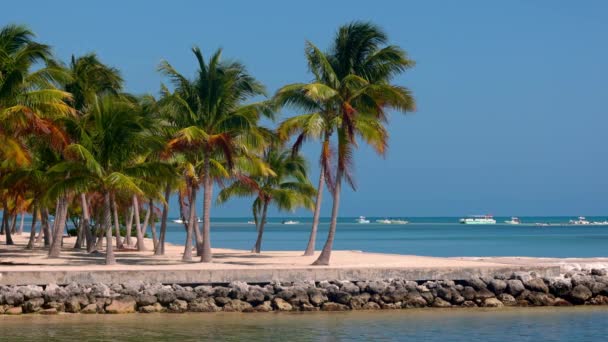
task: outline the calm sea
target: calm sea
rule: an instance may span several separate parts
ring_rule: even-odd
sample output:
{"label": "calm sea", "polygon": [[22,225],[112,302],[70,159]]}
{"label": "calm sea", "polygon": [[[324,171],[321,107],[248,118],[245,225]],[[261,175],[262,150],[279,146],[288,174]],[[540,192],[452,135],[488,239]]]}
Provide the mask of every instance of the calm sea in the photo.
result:
{"label": "calm sea", "polygon": [[[356,224],[354,218],[340,218],[334,247],[338,249],[357,250],[377,252],[434,256],[525,256],[548,257],[593,257],[608,256],[608,226],[588,226],[556,225],[562,223],[566,223],[575,217],[521,217],[523,224],[517,225],[498,224],[494,225],[459,225],[457,217],[431,218],[405,218],[411,222],[406,225],[390,225],[374,223],[377,218],[368,218],[373,222],[369,224]],[[262,248],[268,250],[303,250],[307,243],[311,222],[311,218],[289,218],[301,222],[295,225],[283,225],[280,218],[270,218],[266,227]],[[212,220],[212,246],[230,248],[251,249],[256,237],[255,226],[247,223],[248,218],[226,218]],[[185,234],[183,225],[171,223],[168,228],[167,241],[177,244],[184,244]],[[322,219],[316,248],[322,248],[329,224],[327,219]],[[587,217],[591,221],[604,221],[608,217]],[[534,225],[541,222],[555,224],[542,227]],[[503,222],[509,218],[497,217],[497,222]]]}
{"label": "calm sea", "polygon": [[240,313],[116,315],[75,315],[45,316],[33,315],[16,317],[0,316],[0,336],[3,341],[62,341],[66,340],[95,341],[296,341],[467,341],[605,341],[608,334],[608,308],[579,307],[575,308],[534,308],[489,310],[481,309],[455,309],[451,310],[433,309],[422,309],[373,312],[319,313],[268,313],[244,314]]}

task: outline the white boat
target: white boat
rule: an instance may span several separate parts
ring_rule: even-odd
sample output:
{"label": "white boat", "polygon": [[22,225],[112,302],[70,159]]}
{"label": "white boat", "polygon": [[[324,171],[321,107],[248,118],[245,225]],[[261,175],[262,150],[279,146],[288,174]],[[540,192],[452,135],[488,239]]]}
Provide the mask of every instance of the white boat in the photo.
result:
{"label": "white boat", "polygon": [[471,216],[466,218],[462,218],[458,221],[462,224],[474,224],[483,225],[496,224],[496,220],[494,219],[492,215],[478,215],[474,216]]}
{"label": "white boat", "polygon": [[511,219],[506,221],[503,221],[507,224],[516,225],[521,224],[521,222],[519,218],[517,217],[511,217]]}
{"label": "white boat", "polygon": [[537,223],[534,225],[541,227],[547,227],[550,225],[547,223]]}
{"label": "white boat", "polygon": [[386,224],[390,224],[392,223],[391,220],[387,219],[380,219],[375,221],[377,222],[375,223]]}
{"label": "white boat", "polygon": [[289,220],[285,221],[283,221],[282,224],[288,225],[292,225],[299,224],[299,221]]}
{"label": "white boat", "polygon": [[571,220],[570,219],[569,224],[576,225],[587,225],[591,224],[584,216],[580,216],[579,215],[578,220]]}
{"label": "white boat", "polygon": [[391,224],[408,224],[409,222],[409,221],[398,219],[392,219],[390,220]]}
{"label": "white boat", "polygon": [[[189,222],[187,220],[185,221],[181,219],[175,219],[173,220],[172,221],[172,222],[180,224],[187,223]],[[198,223],[202,223],[202,220],[200,218],[196,221],[198,221]]]}
{"label": "white boat", "polygon": [[361,216],[355,221],[359,224],[369,224],[370,222],[371,221],[365,218],[367,217],[363,216]]}
{"label": "white boat", "polygon": [[255,221],[248,221],[247,224],[251,224],[255,225]]}
{"label": "white boat", "polygon": [[591,225],[608,225],[608,221],[595,221],[591,223],[593,224]]}

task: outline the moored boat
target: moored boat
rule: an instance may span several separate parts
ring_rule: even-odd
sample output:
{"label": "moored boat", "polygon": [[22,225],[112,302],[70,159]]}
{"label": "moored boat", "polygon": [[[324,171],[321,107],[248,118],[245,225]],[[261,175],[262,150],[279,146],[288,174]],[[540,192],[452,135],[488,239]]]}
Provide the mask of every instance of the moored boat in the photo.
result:
{"label": "moored boat", "polygon": [[355,221],[359,224],[369,224],[370,222],[371,221],[365,218],[367,217],[363,216],[359,216],[359,218]]}
{"label": "moored boat", "polygon": [[281,223],[287,225],[293,225],[301,223],[299,221],[289,220],[285,220]]}
{"label": "moored boat", "polygon": [[516,225],[521,224],[521,222],[519,218],[517,217],[511,217],[511,219],[506,221],[503,221],[507,224]]}
{"label": "moored boat", "polygon": [[462,224],[477,224],[481,225],[496,224],[496,220],[494,219],[492,215],[474,215],[476,216],[465,217],[467,218],[462,218],[458,221]]}
{"label": "moored boat", "polygon": [[588,225],[592,223],[586,219],[584,216],[579,216],[577,220],[571,220],[570,219],[569,224],[576,225]]}
{"label": "moored boat", "polygon": [[375,221],[377,222],[375,223],[386,224],[391,224],[391,220],[387,219],[380,219]]}

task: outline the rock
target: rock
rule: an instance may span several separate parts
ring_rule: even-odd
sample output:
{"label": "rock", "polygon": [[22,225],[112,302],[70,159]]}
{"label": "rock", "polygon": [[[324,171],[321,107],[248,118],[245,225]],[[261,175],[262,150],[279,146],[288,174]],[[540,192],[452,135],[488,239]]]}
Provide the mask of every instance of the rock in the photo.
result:
{"label": "rock", "polygon": [[39,297],[37,298],[33,298],[26,301],[23,306],[23,311],[27,313],[32,313],[40,311],[44,303],[44,299]]}
{"label": "rock", "polygon": [[350,306],[351,308],[356,310],[358,309],[362,309],[364,305],[368,302],[371,296],[367,293],[362,293],[364,294],[357,295],[352,297],[350,302]]}
{"label": "rock", "polygon": [[533,278],[531,274],[527,272],[514,272],[512,276],[511,275],[511,279],[513,279],[521,281],[523,283],[528,281],[532,279]]}
{"label": "rock", "polygon": [[359,287],[351,282],[345,281],[347,282],[342,282],[342,286],[340,288],[341,291],[348,293],[351,295],[357,295],[361,292],[360,291]]}
{"label": "rock", "polygon": [[183,289],[181,289],[174,292],[174,293],[177,299],[185,300],[185,301],[189,302],[197,298],[197,294],[194,291],[190,290],[190,291]]}
{"label": "rock", "polygon": [[230,302],[231,299],[227,297],[215,297],[214,299],[217,305],[222,306],[223,306]]}
{"label": "rock", "polygon": [[468,300],[464,302],[463,302],[461,306],[464,307],[477,307],[477,304],[475,302]]}
{"label": "rock", "polygon": [[17,306],[15,307],[11,307],[7,309],[4,313],[4,314],[9,315],[19,315],[23,313],[22,307],[21,306]]}
{"label": "rock", "polygon": [[434,301],[435,297],[432,293],[433,292],[428,291],[426,292],[419,292],[419,294],[427,303],[431,303]]}
{"label": "rock", "polygon": [[556,298],[553,304],[555,306],[572,306],[573,304],[562,298]]}
{"label": "rock", "polygon": [[139,308],[139,312],[144,313],[156,313],[163,312],[164,310],[164,308],[160,303],[156,302],[150,305],[140,306]]}
{"label": "rock", "polygon": [[549,295],[543,292],[531,292],[527,297],[528,302],[532,305],[535,306],[553,306],[554,302],[554,298],[553,298]]}
{"label": "rock", "polygon": [[595,281],[594,277],[587,275],[581,274],[577,274],[572,276],[572,279],[571,277],[573,287],[575,287],[578,285],[582,285],[588,288],[591,288],[595,282]]}
{"label": "rock", "polygon": [[224,287],[214,287],[214,294],[213,292],[214,297],[228,297],[231,290],[230,288]]}
{"label": "rock", "polygon": [[465,299],[466,300],[470,301],[475,299],[477,297],[477,293],[473,287],[469,286],[465,286],[463,291],[462,294],[462,295]]}
{"label": "rock", "polygon": [[503,307],[504,305],[501,301],[496,298],[486,298],[483,302],[482,306],[485,307]]}
{"label": "rock", "polygon": [[339,291],[331,295],[330,299],[335,302],[342,304],[347,305],[349,304],[352,297],[353,296],[349,293],[341,291]]}
{"label": "rock", "polygon": [[501,294],[505,291],[507,287],[507,283],[503,280],[497,279],[492,279],[488,284],[488,289],[495,293],[497,295]]}
{"label": "rock", "polygon": [[608,305],[608,298],[607,296],[599,295],[597,296],[592,298],[587,301],[588,304],[593,305]]}
{"label": "rock", "polygon": [[320,309],[320,308],[315,306],[311,304],[308,304],[304,303],[306,304],[302,304],[301,309],[303,311],[311,312],[312,311],[319,311]]}
{"label": "rock", "polygon": [[398,303],[384,303],[380,304],[380,307],[383,309],[388,310],[392,310],[399,309],[402,307],[402,303],[400,302],[396,302]]}
{"label": "rock", "polygon": [[371,294],[383,294],[386,289],[388,288],[388,284],[382,281],[372,281],[367,284],[367,291]]}
{"label": "rock", "polygon": [[341,304],[333,302],[326,302],[321,306],[321,310],[324,311],[348,311],[350,308],[348,306]]}
{"label": "rock", "polygon": [[498,295],[497,299],[501,301],[505,306],[515,306],[517,303],[516,299],[511,295],[506,293],[503,293]]}
{"label": "rock", "polygon": [[549,292],[549,288],[541,278],[534,278],[524,282],[524,286],[527,288],[532,291],[548,293]]}
{"label": "rock", "polygon": [[164,305],[167,305],[174,302],[177,298],[176,294],[171,290],[163,289],[156,294],[157,301]]}
{"label": "rock", "polygon": [[212,295],[214,291],[213,287],[204,285],[202,285],[194,288],[194,292],[196,293],[198,297],[208,297]]}
{"label": "rock", "polygon": [[273,310],[272,305],[270,301],[264,301],[263,303],[258,305],[253,308],[255,312],[269,312]]}
{"label": "rock", "polygon": [[321,304],[329,300],[322,290],[316,288],[312,288],[307,291],[309,296],[310,302],[311,303],[316,306],[321,306]]}
{"label": "rock", "polygon": [[43,307],[47,309],[52,308],[56,309],[57,311],[61,312],[65,311],[65,305],[63,302],[59,302],[51,301],[53,302],[49,302],[45,303]]}
{"label": "rock", "polygon": [[[165,287],[161,284],[147,284],[149,285],[145,285],[143,292],[145,294],[156,296],[157,293],[163,290],[165,290]],[[170,288],[167,289],[170,290]]]}
{"label": "rock", "polygon": [[485,289],[486,288],[486,284],[479,278],[478,277],[474,277],[470,279],[465,281],[465,284],[477,290]]}
{"label": "rock", "polygon": [[126,282],[123,284],[123,290],[120,292],[125,295],[129,295],[135,297],[136,297],[144,290],[145,286],[146,285],[142,282],[144,281],[135,280],[131,280]]}
{"label": "rock", "polygon": [[517,279],[509,279],[511,280],[507,280],[507,292],[513,296],[517,296],[522,293],[525,289],[525,288],[521,280]]}
{"label": "rock", "polygon": [[253,308],[251,304],[247,302],[237,299],[233,299],[223,307],[223,311],[230,312],[240,312],[247,311]]}
{"label": "rock", "polygon": [[23,293],[16,291],[14,288],[9,291],[4,293],[4,303],[5,303],[12,306],[20,306],[24,301],[25,297],[24,297]]}
{"label": "rock", "polygon": [[44,315],[54,315],[58,314],[58,312],[56,308],[50,308],[48,309],[44,309],[39,311],[38,313]]}
{"label": "rock", "polygon": [[381,309],[380,305],[374,302],[366,302],[361,308],[361,309],[366,310],[377,310]]}
{"label": "rock", "polygon": [[599,282],[595,282],[589,289],[591,290],[593,295],[597,295],[604,292],[604,291],[607,287],[607,285],[603,283]]}
{"label": "rock", "polygon": [[408,308],[418,308],[427,306],[428,303],[427,300],[422,297],[421,294],[416,291],[414,292],[409,292],[407,297],[405,298],[404,303],[403,305]]}
{"label": "rock", "polygon": [[158,302],[157,297],[152,295],[147,294],[143,293],[145,294],[141,294],[136,297],[136,301],[138,306],[149,306],[154,304]]}
{"label": "rock", "polygon": [[230,289],[229,296],[229,297],[235,299],[241,299],[239,300],[245,299],[246,296],[249,291],[249,286],[246,282],[238,281],[234,281],[229,284]]}
{"label": "rock", "polygon": [[452,299],[452,292],[450,288],[439,287],[437,290],[437,295],[441,298],[447,301],[451,301]]}
{"label": "rock", "polygon": [[451,303],[439,297],[436,297],[432,304],[433,307],[442,308],[451,307]]}
{"label": "rock", "polygon": [[278,298],[274,298],[272,302],[274,308],[279,311],[290,311],[293,309],[292,305],[285,301],[284,299],[280,298],[276,297]]}
{"label": "rock", "polygon": [[189,311],[196,312],[216,312],[221,310],[221,308],[217,306],[215,300],[212,297],[196,298],[188,304]]}
{"label": "rock", "polygon": [[[90,294],[95,297],[101,297],[106,298],[111,297],[111,292],[110,288],[106,285],[102,283],[96,283],[91,286],[91,290]],[[45,291],[45,298],[47,295],[47,291],[49,290],[50,284]]]}
{"label": "rock", "polygon": [[89,302],[86,296],[82,295],[72,295],[72,296],[68,298],[65,302],[65,308],[66,312],[76,313],[80,311],[81,307],[89,304]]}
{"label": "rock", "polygon": [[250,289],[247,293],[245,297],[245,300],[253,305],[258,305],[264,302],[265,298],[265,295],[261,290],[257,289]]}
{"label": "rock", "polygon": [[482,301],[486,299],[495,297],[495,294],[486,288],[481,288],[483,289],[478,290],[476,295],[475,298],[476,299],[482,300]]}
{"label": "rock", "polygon": [[86,306],[80,311],[81,313],[90,314],[97,313],[98,308],[96,304],[90,304]]}
{"label": "rock", "polygon": [[123,297],[119,297],[112,300],[111,304],[106,306],[105,309],[106,312],[112,314],[132,313],[136,312],[136,308],[137,304],[134,298],[129,296],[125,296]]}
{"label": "rock", "polygon": [[175,299],[172,303],[169,304],[168,308],[168,312],[175,313],[182,313],[187,311],[188,309],[188,304],[189,303],[184,300],[179,299]]}
{"label": "rock", "polygon": [[550,287],[550,292],[555,295],[558,296],[565,296],[569,294],[572,289],[572,282],[570,278],[565,278],[561,279],[557,279],[551,282]]}
{"label": "rock", "polygon": [[307,292],[307,288],[306,288],[302,286],[294,286],[292,290],[293,294],[293,296],[290,301],[290,302],[295,304],[296,305],[307,304],[311,303],[309,301],[309,297]]}
{"label": "rock", "polygon": [[570,296],[571,300],[575,303],[578,304],[582,304],[587,300],[592,297],[592,292],[586,286],[582,285],[576,285],[572,290]]}
{"label": "rock", "polygon": [[593,275],[600,276],[604,276],[608,275],[608,270],[606,269],[600,269],[594,268],[591,270],[591,274]]}
{"label": "rock", "polygon": [[41,298],[44,294],[44,290],[40,286],[30,285],[29,285],[18,288],[18,292],[22,293],[25,299]]}

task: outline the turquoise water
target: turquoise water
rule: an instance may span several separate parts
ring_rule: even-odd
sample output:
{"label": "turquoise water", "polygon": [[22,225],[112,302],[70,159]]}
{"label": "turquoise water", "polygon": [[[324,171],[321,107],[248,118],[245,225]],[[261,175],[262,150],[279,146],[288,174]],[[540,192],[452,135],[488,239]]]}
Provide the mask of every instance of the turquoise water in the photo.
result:
{"label": "turquoise water", "polygon": [[605,341],[608,334],[608,308],[579,307],[575,308],[534,308],[489,310],[483,309],[454,309],[450,310],[426,309],[370,312],[322,313],[294,313],[244,314],[240,313],[117,315],[75,315],[45,316],[33,315],[17,317],[0,316],[0,340],[5,341],[61,341],[68,340],[89,341],[201,341],[360,341],[454,341],[458,342],[479,341]]}
{"label": "turquoise water", "polygon": [[[375,252],[437,256],[524,256],[547,257],[593,257],[608,256],[608,226],[586,226],[556,225],[567,222],[575,217],[521,217],[523,224],[518,226],[502,224],[490,225],[459,225],[457,217],[445,218],[405,218],[411,222],[407,225],[363,224],[355,224],[355,218],[344,218],[339,221],[334,247],[338,249],[359,250]],[[283,225],[280,218],[271,218],[266,226],[262,249],[270,250],[303,250],[307,242],[310,228],[310,218],[289,218],[302,222],[296,225]],[[246,223],[250,218],[227,218],[212,220],[212,246],[226,248],[251,249],[256,237],[255,226]],[[183,244],[186,238],[183,225],[172,223],[168,226],[167,241],[176,244]],[[317,244],[317,248],[322,248],[329,224],[327,218],[321,221]],[[536,221],[557,224],[545,227],[535,226]],[[591,221],[604,221],[607,217],[587,217]],[[498,223],[510,218],[497,217]],[[378,218],[369,218],[373,222]]]}

